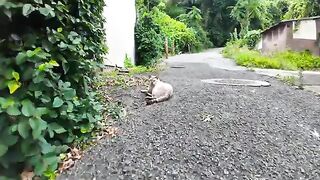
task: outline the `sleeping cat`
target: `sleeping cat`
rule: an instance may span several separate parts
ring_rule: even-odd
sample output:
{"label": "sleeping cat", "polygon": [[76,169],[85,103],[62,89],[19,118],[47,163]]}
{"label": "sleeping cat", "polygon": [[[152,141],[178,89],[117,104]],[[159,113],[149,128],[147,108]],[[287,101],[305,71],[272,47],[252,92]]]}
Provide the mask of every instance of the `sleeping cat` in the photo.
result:
{"label": "sleeping cat", "polygon": [[170,99],[173,95],[173,87],[169,84],[161,81],[158,77],[154,76],[150,76],[150,80],[151,82],[149,86],[148,90],[141,90],[142,93],[146,93],[147,97],[146,96],[147,105],[151,105],[150,104],[162,102]]}

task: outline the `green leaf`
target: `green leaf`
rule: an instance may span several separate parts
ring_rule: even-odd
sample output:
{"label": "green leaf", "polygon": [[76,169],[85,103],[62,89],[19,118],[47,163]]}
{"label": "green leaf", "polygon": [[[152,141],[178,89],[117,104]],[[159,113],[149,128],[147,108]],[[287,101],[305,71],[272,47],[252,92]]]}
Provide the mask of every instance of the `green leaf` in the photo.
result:
{"label": "green leaf", "polygon": [[65,90],[64,89],[63,94],[66,100],[72,100],[76,95],[76,91],[73,89],[69,88]]}
{"label": "green leaf", "polygon": [[47,127],[47,123],[41,119],[31,118],[30,120],[29,118],[29,123],[32,129],[32,134],[34,139],[39,139],[43,130],[45,130]]}
{"label": "green leaf", "polygon": [[52,123],[48,125],[48,129],[49,128],[58,134],[61,134],[66,132],[68,131],[63,128],[63,127],[56,123]]}
{"label": "green leaf", "polygon": [[35,0],[33,1],[39,4],[42,4],[44,2],[41,0]]}
{"label": "green leaf", "polygon": [[58,108],[62,106],[64,102],[63,101],[61,98],[57,97],[55,97],[53,102],[53,106],[54,108]]}
{"label": "green leaf", "polygon": [[35,98],[39,98],[42,94],[42,92],[40,91],[36,91],[34,92]]}
{"label": "green leaf", "polygon": [[0,157],[4,155],[8,150],[8,146],[4,145],[5,144],[0,144]]}
{"label": "green leaf", "polygon": [[31,4],[24,4],[22,11],[23,15],[26,16],[27,16],[32,13],[35,9]]}
{"label": "green leaf", "polygon": [[34,170],[36,175],[40,175],[39,176],[43,174],[43,171],[44,173],[47,168],[49,166],[45,163],[41,161],[40,161],[36,163],[35,168]]}
{"label": "green leaf", "polygon": [[0,104],[3,109],[7,109],[9,107],[14,105],[15,103],[15,101],[13,99],[9,98],[7,99],[0,97]]}
{"label": "green leaf", "polygon": [[38,107],[40,108],[36,108],[34,116],[37,118],[40,118],[44,115],[49,113],[49,110],[47,108],[43,107]]}
{"label": "green leaf", "polygon": [[15,106],[9,106],[11,107],[7,108],[6,112],[8,112],[6,113],[12,116],[17,116],[21,115],[21,113],[19,109]]}
{"label": "green leaf", "polygon": [[12,11],[8,9],[6,9],[5,8],[4,13],[11,21],[12,15]]}
{"label": "green leaf", "polygon": [[25,100],[21,102],[22,106],[22,114],[27,117],[30,117],[34,115],[35,113],[35,108],[33,103],[29,100]]}
{"label": "green leaf", "polygon": [[45,63],[40,65],[39,64],[38,70],[43,71],[45,71],[47,68],[47,64]]}
{"label": "green leaf", "polygon": [[13,71],[12,74],[12,75],[16,81],[19,81],[20,80],[20,76],[18,72]]}
{"label": "green leaf", "polygon": [[50,14],[50,17],[54,17],[55,15],[54,11],[52,10],[54,10],[50,5],[46,4],[45,3],[45,7],[39,8],[39,12],[43,15],[45,16],[49,16]]}
{"label": "green leaf", "polygon": [[57,29],[57,32],[61,33],[63,30],[63,28],[61,27]]}
{"label": "green leaf", "polygon": [[38,146],[33,143],[31,139],[28,139],[21,142],[21,150],[24,155],[24,156],[29,157],[31,157],[31,159],[38,159],[34,156],[40,154],[40,150],[39,146]]}
{"label": "green leaf", "polygon": [[72,102],[68,101],[67,102],[68,105],[67,112],[71,113],[69,112],[73,112],[74,106]]}
{"label": "green leaf", "polygon": [[25,140],[29,135],[30,126],[27,120],[20,120],[19,124],[18,125],[18,131],[22,138],[23,137]]}
{"label": "green leaf", "polygon": [[8,82],[8,87],[11,95],[12,94],[17,90],[17,89],[21,87],[21,83],[14,80]]}
{"label": "green leaf", "polygon": [[57,67],[61,66],[54,60],[50,60],[49,63],[49,64],[53,66]]}
{"label": "green leaf", "polygon": [[41,152],[44,154],[47,154],[51,152],[54,152],[55,149],[54,146],[50,145],[52,144],[46,143],[42,143],[40,144],[41,148]]}
{"label": "green leaf", "polygon": [[18,55],[16,57],[16,61],[18,65],[19,65],[25,62],[26,61],[26,57],[27,57],[25,53],[23,52],[22,52],[18,53]]}

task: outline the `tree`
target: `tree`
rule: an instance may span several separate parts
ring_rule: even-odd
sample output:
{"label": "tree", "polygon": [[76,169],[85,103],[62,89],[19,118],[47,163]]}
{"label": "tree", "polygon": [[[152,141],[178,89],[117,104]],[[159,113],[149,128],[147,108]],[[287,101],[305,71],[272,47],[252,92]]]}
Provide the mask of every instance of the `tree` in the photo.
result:
{"label": "tree", "polygon": [[240,35],[242,37],[244,37],[249,30],[251,22],[254,18],[258,19],[260,22],[262,28],[265,28],[267,24],[268,26],[270,23],[270,15],[268,14],[267,5],[268,1],[262,0],[239,0],[235,6],[233,8],[231,12],[231,16],[236,19],[239,23],[241,28]]}
{"label": "tree", "polygon": [[320,15],[320,5],[318,0],[286,0],[289,5],[289,9],[285,15],[284,14],[284,19],[294,19],[312,16],[315,16]]}

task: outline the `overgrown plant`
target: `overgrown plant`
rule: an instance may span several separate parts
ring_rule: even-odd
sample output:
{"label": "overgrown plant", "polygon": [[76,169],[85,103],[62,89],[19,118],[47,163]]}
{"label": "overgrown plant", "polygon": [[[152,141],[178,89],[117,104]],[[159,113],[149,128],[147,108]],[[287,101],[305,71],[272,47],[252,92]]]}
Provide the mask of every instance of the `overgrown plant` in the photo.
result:
{"label": "overgrown plant", "polygon": [[246,46],[243,46],[243,42],[240,40],[237,41],[229,42],[226,47],[223,51],[223,56],[230,58],[235,59],[236,63],[242,66],[250,67],[267,68],[277,69],[294,70],[304,69],[305,70],[311,70],[320,69],[320,58],[316,56],[313,56],[310,52],[306,51],[302,52],[287,51],[283,52],[279,52],[268,55],[263,55],[257,51],[248,49]]}
{"label": "overgrown plant", "polygon": [[135,31],[135,39],[138,62],[139,66],[140,65],[152,66],[156,64],[159,58],[162,57],[164,46],[164,38],[161,34],[159,25],[157,25],[154,21],[152,17],[152,14],[148,12],[144,12],[138,19],[138,20]]}
{"label": "overgrown plant", "polygon": [[95,126],[97,121],[101,119],[99,111],[102,107],[95,99],[95,95],[91,90],[92,78],[97,67],[102,60],[102,55],[107,52],[103,42],[104,36],[102,10],[103,12],[104,0],[78,1],[57,1],[41,0],[11,1],[1,0],[0,5],[0,125],[0,176],[15,177],[25,169],[32,170],[37,175],[41,176],[54,177],[54,173],[60,160],[58,155],[67,150],[69,144],[78,138],[86,139]]}

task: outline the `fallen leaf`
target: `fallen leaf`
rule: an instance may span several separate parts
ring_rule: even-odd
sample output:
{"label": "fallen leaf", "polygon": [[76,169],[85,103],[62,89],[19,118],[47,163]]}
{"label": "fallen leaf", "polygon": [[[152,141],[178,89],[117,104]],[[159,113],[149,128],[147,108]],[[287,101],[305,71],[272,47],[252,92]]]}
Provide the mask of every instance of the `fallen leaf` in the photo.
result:
{"label": "fallen leaf", "polygon": [[21,180],[32,180],[34,176],[34,172],[30,171],[32,172],[26,171],[24,171],[20,174]]}

